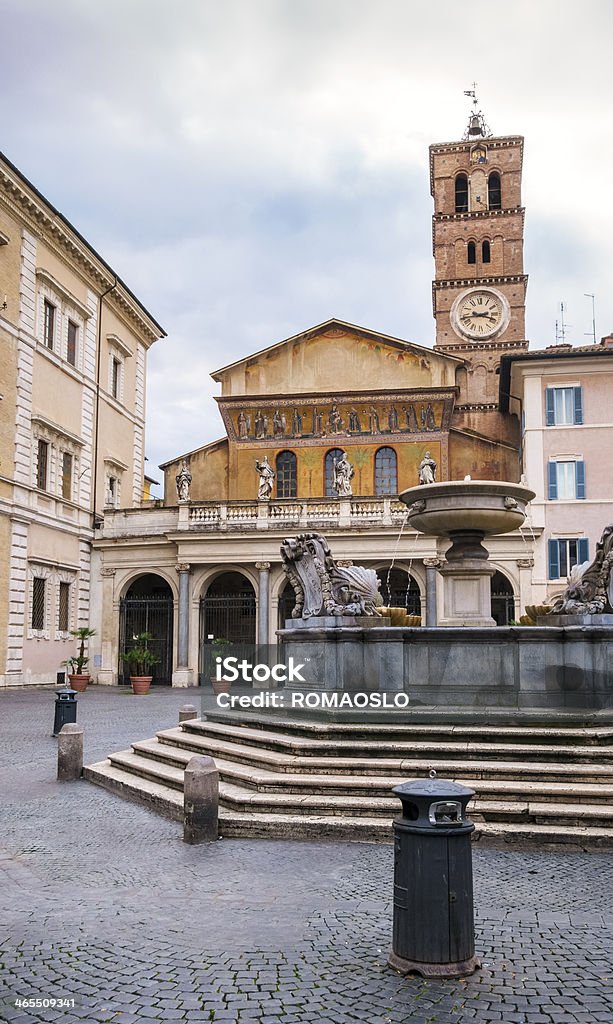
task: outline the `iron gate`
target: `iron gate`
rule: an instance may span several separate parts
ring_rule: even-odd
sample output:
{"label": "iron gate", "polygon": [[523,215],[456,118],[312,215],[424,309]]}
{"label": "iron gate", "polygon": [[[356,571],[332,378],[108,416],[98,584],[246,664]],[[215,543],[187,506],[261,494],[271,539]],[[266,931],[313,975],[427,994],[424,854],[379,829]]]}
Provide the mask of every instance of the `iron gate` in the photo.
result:
{"label": "iron gate", "polygon": [[229,593],[214,593],[205,595],[200,601],[199,630],[199,684],[207,683],[212,671],[211,649],[209,637],[228,640],[232,645],[231,656],[240,656],[241,648],[244,648],[244,656],[252,660],[256,641],[256,601],[252,587],[248,588]]}
{"label": "iron gate", "polygon": [[148,645],[161,661],[152,668],[154,685],[171,685],[173,656],[172,640],[173,620],[173,603],[172,596],[151,595],[134,598],[124,598],[120,604],[120,623],[118,680],[120,684],[130,684],[128,667],[124,666],[120,653],[134,646],[133,638],[144,631],[150,633],[153,638]]}

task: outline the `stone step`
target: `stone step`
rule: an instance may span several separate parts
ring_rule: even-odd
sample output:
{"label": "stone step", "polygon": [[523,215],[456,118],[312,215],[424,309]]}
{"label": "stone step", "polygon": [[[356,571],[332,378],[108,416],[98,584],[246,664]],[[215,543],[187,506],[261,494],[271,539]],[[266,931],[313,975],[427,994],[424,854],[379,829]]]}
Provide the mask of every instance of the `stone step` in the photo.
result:
{"label": "stone step", "polygon": [[424,758],[407,756],[394,758],[376,757],[364,758],[335,756],[319,757],[298,755],[251,745],[249,732],[239,732],[236,740],[219,734],[197,733],[179,728],[160,731],[157,736],[161,743],[255,767],[267,768],[278,773],[331,774],[350,776],[364,774],[389,778],[423,773],[434,767],[439,775],[469,773],[474,778],[492,777],[516,779],[519,766],[523,774],[550,781],[613,782],[613,764],[575,763],[556,763],[497,760],[455,759],[438,754]]}
{"label": "stone step", "polygon": [[[223,726],[225,731],[245,726],[272,734],[280,731],[287,734],[333,739],[363,739],[365,724],[371,737],[376,740],[426,736],[430,739],[493,739],[505,741],[514,737],[520,742],[555,743],[562,741],[582,745],[613,745],[613,721],[610,714],[598,725],[584,725],[564,724],[565,713],[556,713],[556,725],[551,724],[552,712],[538,712],[538,720],[547,724],[505,724],[506,715],[501,718],[502,712],[488,711],[486,715],[477,708],[468,715],[465,709],[459,709],[452,715],[453,719],[470,719],[463,722],[444,720],[453,709],[441,714],[440,709],[423,710],[424,721],[386,721],[380,724],[370,721],[361,723],[336,721],[327,716],[325,721],[239,711],[206,710],[205,721]],[[525,713],[516,712],[522,719],[531,717]],[[484,722],[474,722],[480,717],[484,717]],[[500,720],[500,724],[488,724]]]}
{"label": "stone step", "polygon": [[[214,757],[222,779],[250,788],[268,792],[303,792],[315,789],[322,790],[329,794],[360,793],[382,797],[388,795],[392,787],[412,777],[427,777],[429,765],[422,764],[408,774],[404,770],[388,777],[377,775],[351,776],[327,774],[319,776],[297,772],[293,775],[286,772],[280,777],[278,772],[259,766],[255,768],[229,759]],[[541,796],[554,802],[613,803],[613,780],[604,783],[550,782],[542,779],[526,781],[518,778],[524,769],[520,763],[510,767],[514,769],[514,780],[488,779],[462,771],[466,766],[460,763],[457,767],[461,772],[444,775],[471,787],[479,794],[509,800],[522,800]],[[160,741],[165,732],[154,739],[136,742],[131,746],[135,753],[181,769],[185,767],[196,751],[168,745]],[[198,753],[207,753],[202,747]]]}
{"label": "stone step", "polygon": [[[381,818],[273,813],[235,811],[222,807],[220,811],[220,835],[227,837],[318,839],[392,841],[392,833],[389,821]],[[476,822],[473,840],[482,838],[504,842],[539,842],[573,844],[586,848],[613,846],[613,833],[610,829],[588,824],[584,820],[576,824],[560,824],[549,819],[547,823],[505,822]],[[181,821],[183,816],[181,795],[177,791],[162,784],[147,780],[111,765],[109,759],[83,769],[85,778],[131,801],[140,803],[174,821]]]}
{"label": "stone step", "polygon": [[[444,741],[408,739],[385,740],[369,739],[333,739],[308,737],[252,728],[246,725],[232,726],[207,720],[192,720],[182,724],[183,730],[188,734],[222,737],[224,742],[247,743],[252,746],[264,746],[270,750],[280,750],[302,756],[310,756],[314,754],[330,756],[374,756],[405,757],[418,755],[422,757],[432,756],[475,757],[493,759],[501,757],[524,758],[535,760],[551,758],[552,744],[504,742],[455,740]],[[613,764],[613,746],[590,746],[555,743],[555,759],[591,763],[600,762]]]}
{"label": "stone step", "polygon": [[[318,791],[274,790],[265,785],[256,789],[238,784],[238,780],[228,781],[232,776],[225,765],[218,764],[220,775],[220,805],[239,810],[280,811],[287,813],[341,815],[394,818],[398,813],[401,805],[389,792],[366,791],[373,780],[359,780],[365,784],[350,792],[338,792]],[[557,822],[590,823],[598,826],[613,822],[613,809],[610,804],[571,803],[567,805],[527,800],[516,793],[509,801],[499,797],[488,801],[487,793],[478,793],[469,806],[482,820],[541,821],[550,817]],[[178,791],[182,789],[184,764],[168,764],[138,752],[128,750],[115,753],[109,759],[111,766]]]}

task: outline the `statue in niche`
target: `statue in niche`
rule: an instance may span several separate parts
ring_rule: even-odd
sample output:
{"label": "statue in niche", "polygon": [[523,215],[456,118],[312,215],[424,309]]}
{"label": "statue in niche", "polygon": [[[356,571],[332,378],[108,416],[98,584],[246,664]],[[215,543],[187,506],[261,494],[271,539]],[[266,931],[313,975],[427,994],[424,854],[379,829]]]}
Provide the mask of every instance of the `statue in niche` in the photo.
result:
{"label": "statue in niche", "polygon": [[352,494],[352,490],[350,481],[354,475],[354,469],[348,460],[347,452],[343,451],[342,455],[340,459],[334,459],[333,466],[333,487],[336,493],[340,497],[349,496]]}
{"label": "statue in niche", "polygon": [[266,454],[261,461],[256,460],[256,470],[259,475],[258,500],[269,500],[272,495],[273,484],[275,477],[275,473],[270,465]]}
{"label": "statue in niche", "polygon": [[179,501],[186,501],[190,499],[190,488],[192,480],[192,476],[188,468],[186,460],[184,458],[180,464],[179,471],[176,476],[176,482],[177,496]]}
{"label": "statue in niche", "polygon": [[279,409],[276,409],[273,416],[273,433],[275,437],[285,433],[286,425],[286,420],[285,415],[281,413]]}
{"label": "statue in niche", "polygon": [[431,458],[430,451],[426,452],[419,466],[418,473],[420,485],[432,484],[436,482],[435,479],[437,464],[435,460]]}
{"label": "statue in niche", "polygon": [[395,406],[391,406],[388,412],[388,425],[390,432],[397,432],[399,427],[398,414]]}
{"label": "statue in niche", "polygon": [[268,432],[268,415],[263,414],[261,410],[258,410],[255,417],[255,434],[256,438],[262,438],[266,436]]}
{"label": "statue in niche", "polygon": [[369,425],[370,433],[374,434],[378,434],[380,431],[380,426],[379,415],[375,407],[371,405],[369,413]]}
{"label": "statue in niche", "polygon": [[613,523],[605,528],[596,546],[596,552],[593,561],[574,566],[571,571],[568,586],[561,596],[555,599],[547,610],[548,614],[568,615],[585,614],[600,614],[613,610]]}
{"label": "statue in niche", "polygon": [[379,592],[380,582],[375,571],[361,566],[342,566],[335,562],[326,539],[317,533],[306,533],[285,540],[280,548],[284,571],[294,590],[296,601],[292,614],[293,618],[309,618],[313,616],[340,615],[362,616],[376,614],[376,609],[384,604]]}
{"label": "statue in niche", "polygon": [[249,416],[246,416],[243,410],[240,410],[238,418],[238,432],[240,438],[248,438],[251,427],[251,421]]}
{"label": "statue in niche", "polygon": [[360,420],[359,415],[355,408],[351,408],[349,412],[349,428],[350,432],[361,432],[361,424]]}
{"label": "statue in niche", "polygon": [[342,431],[343,425],[342,419],[335,403],[333,404],[329,412],[329,432],[334,434]]}
{"label": "statue in niche", "polygon": [[302,433],[302,415],[298,409],[294,409],[292,416],[292,434],[295,436],[300,436]]}
{"label": "statue in niche", "polygon": [[407,428],[410,432],[418,432],[419,428],[414,405],[411,403],[403,407],[403,411],[405,412]]}

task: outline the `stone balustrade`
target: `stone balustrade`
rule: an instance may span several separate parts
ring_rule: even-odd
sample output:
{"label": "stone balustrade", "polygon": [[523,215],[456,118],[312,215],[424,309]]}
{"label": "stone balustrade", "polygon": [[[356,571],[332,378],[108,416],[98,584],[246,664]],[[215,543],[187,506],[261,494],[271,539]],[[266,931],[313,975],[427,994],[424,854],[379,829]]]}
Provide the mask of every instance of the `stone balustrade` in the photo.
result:
{"label": "stone balustrade", "polygon": [[145,535],[166,534],[174,531],[209,532],[260,531],[292,528],[300,531],[342,529],[372,525],[380,526],[399,527],[406,518],[407,507],[394,497],[351,497],[346,498],[274,499],[267,501],[183,502],[176,506],[162,506],[156,502],[138,509],[105,511],[103,530],[99,533],[99,537],[109,538],[123,536],[136,532]]}

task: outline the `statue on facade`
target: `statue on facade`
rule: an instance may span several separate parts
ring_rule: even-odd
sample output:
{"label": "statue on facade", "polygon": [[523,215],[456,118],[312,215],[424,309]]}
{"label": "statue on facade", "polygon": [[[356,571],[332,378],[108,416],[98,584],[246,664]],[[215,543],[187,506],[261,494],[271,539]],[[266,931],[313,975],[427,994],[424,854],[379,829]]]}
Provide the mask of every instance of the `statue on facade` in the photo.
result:
{"label": "statue on facade", "polygon": [[384,603],[379,592],[380,582],[375,571],[361,566],[341,566],[334,560],[326,539],[317,533],[307,533],[285,540],[280,548],[284,571],[294,590],[296,600],[292,618],[309,618],[313,616],[340,615],[362,616],[376,614],[376,609]]}
{"label": "statue on facade", "polygon": [[343,451],[340,459],[334,459],[333,464],[333,487],[336,494],[340,497],[349,496],[352,494],[352,490],[350,481],[354,475],[354,467],[348,462],[347,452]]}
{"label": "statue on facade", "polygon": [[418,469],[419,483],[424,485],[435,483],[435,479],[437,464],[435,460],[431,458],[429,450],[425,455],[420,464]]}
{"label": "statue on facade", "polygon": [[256,470],[259,475],[258,500],[269,500],[272,495],[273,484],[275,477],[275,473],[270,465],[266,454],[261,461],[256,460]]}
{"label": "statue on facade", "polygon": [[187,501],[190,497],[190,487],[192,480],[192,476],[188,468],[186,460],[184,458],[180,464],[179,471],[176,476],[176,482],[177,496],[179,501]]}
{"label": "statue on facade", "polygon": [[613,609],[613,523],[605,528],[596,546],[595,556],[592,562],[586,562],[573,568],[571,572],[568,585],[565,591],[551,603],[547,613],[556,615],[599,614]]}

